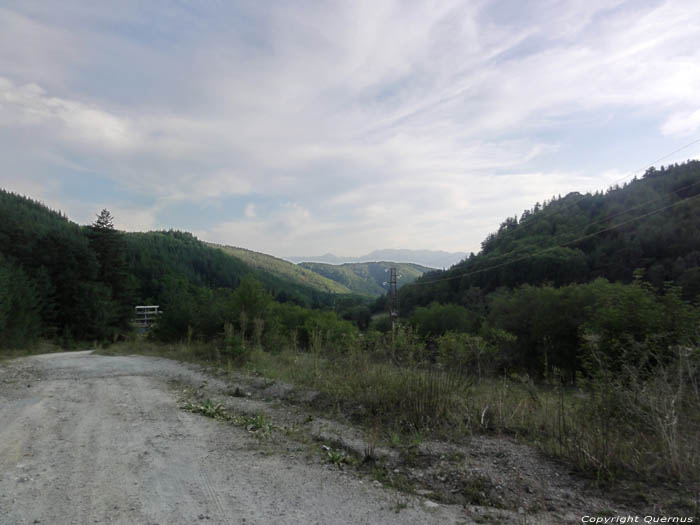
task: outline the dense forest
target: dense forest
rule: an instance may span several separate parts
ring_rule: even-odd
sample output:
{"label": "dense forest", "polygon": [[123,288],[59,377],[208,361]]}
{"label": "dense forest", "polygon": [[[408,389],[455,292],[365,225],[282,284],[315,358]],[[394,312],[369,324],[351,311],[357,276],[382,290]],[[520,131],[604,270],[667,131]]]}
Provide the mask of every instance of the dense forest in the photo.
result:
{"label": "dense forest", "polygon": [[[18,347],[31,344],[39,337],[48,338],[69,347],[78,341],[110,341],[127,333],[135,304],[160,304],[167,313],[163,325],[186,305],[192,309],[189,315],[201,318],[210,313],[214,295],[231,292],[247,277],[255,280],[276,302],[305,307],[328,307],[338,303],[334,295],[257,270],[245,263],[201,242],[189,233],[166,231],[142,233],[123,233],[114,229],[110,213],[104,209],[91,226],[80,226],[36,201],[0,190],[0,347]],[[188,322],[177,334],[187,333]]]}
{"label": "dense forest", "polygon": [[[435,341],[449,333],[478,334],[487,341],[496,333],[501,333],[500,351],[491,354],[492,365],[504,369],[518,369],[541,375],[555,368],[566,371],[572,380],[590,354],[591,340],[611,359],[619,358],[624,349],[626,358],[643,345],[648,352],[662,353],[677,344],[691,345],[696,339],[700,282],[700,161],[691,161],[683,164],[648,170],[643,177],[599,193],[582,195],[575,193],[534,206],[519,217],[508,217],[495,233],[486,236],[479,254],[473,254],[447,271],[427,274],[399,291],[401,313],[428,340]],[[504,345],[502,334],[509,334],[510,342]]]}

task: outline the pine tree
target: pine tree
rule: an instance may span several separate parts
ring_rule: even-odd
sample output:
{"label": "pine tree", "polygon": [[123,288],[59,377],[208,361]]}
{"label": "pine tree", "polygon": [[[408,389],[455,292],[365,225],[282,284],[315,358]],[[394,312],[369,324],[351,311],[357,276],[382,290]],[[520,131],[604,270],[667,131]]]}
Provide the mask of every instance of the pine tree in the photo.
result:
{"label": "pine tree", "polygon": [[121,233],[114,228],[114,218],[107,209],[103,209],[97,217],[96,221],[90,226],[90,243],[97,256],[99,267],[98,280],[105,284],[111,289],[113,301],[116,303],[118,323],[125,328],[131,315],[131,294],[128,285],[129,281],[124,254],[125,250],[125,244]]}

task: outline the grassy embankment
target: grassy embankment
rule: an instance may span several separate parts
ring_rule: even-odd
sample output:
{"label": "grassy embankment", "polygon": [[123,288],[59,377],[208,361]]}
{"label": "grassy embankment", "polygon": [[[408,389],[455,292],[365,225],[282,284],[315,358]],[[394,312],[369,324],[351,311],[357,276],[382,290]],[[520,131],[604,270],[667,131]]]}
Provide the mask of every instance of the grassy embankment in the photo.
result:
{"label": "grassy embankment", "polygon": [[479,378],[467,371],[448,370],[438,364],[427,365],[412,353],[410,338],[400,337],[393,343],[386,337],[374,342],[359,340],[346,353],[338,354],[323,347],[322,336],[313,337],[308,351],[286,348],[273,353],[252,344],[243,355],[229,356],[220,345],[186,342],[170,345],[137,340],[112,346],[105,353],[141,353],[213,365],[231,373],[246,372],[320,391],[315,408],[364,426],[369,433],[388,443],[398,435],[411,439],[438,438],[464,442],[474,432],[512,435],[535,445],[551,456],[561,459],[604,485],[665,483],[676,485],[690,510],[694,504],[692,495],[700,479],[700,351],[696,348],[677,348],[672,359],[654,368],[653,372],[629,365],[615,372],[603,368],[594,376],[581,380],[576,388],[566,387],[556,378],[536,384],[525,375]]}

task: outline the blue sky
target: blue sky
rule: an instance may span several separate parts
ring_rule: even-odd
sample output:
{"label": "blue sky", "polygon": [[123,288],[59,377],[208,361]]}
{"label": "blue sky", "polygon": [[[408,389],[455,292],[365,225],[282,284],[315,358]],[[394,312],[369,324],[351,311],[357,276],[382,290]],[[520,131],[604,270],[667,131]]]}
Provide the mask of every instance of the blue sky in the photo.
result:
{"label": "blue sky", "polygon": [[[321,254],[359,255],[378,248],[420,248],[471,252],[504,219],[556,194],[603,189],[700,136],[700,3],[695,0],[440,1],[238,2],[96,2],[20,0],[0,2],[0,186],[39,199],[81,223],[90,223],[103,206],[111,210],[121,230],[186,229],[205,240],[246,247],[280,256]],[[700,143],[666,159],[665,163],[700,157]]]}

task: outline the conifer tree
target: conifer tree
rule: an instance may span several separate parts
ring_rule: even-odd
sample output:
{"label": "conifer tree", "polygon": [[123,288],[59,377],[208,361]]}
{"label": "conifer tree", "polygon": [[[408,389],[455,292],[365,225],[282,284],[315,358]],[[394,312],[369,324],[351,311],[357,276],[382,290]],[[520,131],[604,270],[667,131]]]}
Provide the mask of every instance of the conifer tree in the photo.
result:
{"label": "conifer tree", "polygon": [[116,304],[119,324],[125,327],[131,315],[131,309],[129,287],[129,280],[124,256],[125,244],[121,233],[114,228],[114,218],[107,209],[103,209],[97,217],[95,222],[90,226],[90,243],[97,256],[99,267],[98,280],[110,287],[113,300]]}

